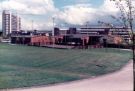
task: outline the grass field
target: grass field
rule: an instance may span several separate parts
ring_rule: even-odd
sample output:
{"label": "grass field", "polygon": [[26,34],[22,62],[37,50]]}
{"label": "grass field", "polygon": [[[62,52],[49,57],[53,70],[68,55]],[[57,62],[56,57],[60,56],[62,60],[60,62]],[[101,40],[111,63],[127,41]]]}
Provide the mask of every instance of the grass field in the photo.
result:
{"label": "grass field", "polygon": [[97,76],[112,72],[118,70],[122,67],[128,62],[131,57],[131,53],[129,51],[125,51],[117,49],[99,49],[79,50],[75,50],[55,49],[43,48],[27,46],[16,45],[0,44],[0,89],[11,88],[26,87],[44,85],[45,85],[64,82],[82,79],[91,77],[92,76]]}

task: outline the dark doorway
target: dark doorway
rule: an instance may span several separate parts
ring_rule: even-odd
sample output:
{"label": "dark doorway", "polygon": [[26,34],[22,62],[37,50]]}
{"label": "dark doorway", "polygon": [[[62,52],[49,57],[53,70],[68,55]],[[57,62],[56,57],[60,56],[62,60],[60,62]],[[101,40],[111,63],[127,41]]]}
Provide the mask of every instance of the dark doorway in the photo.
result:
{"label": "dark doorway", "polygon": [[100,43],[100,37],[96,36],[90,36],[89,39],[88,45],[95,45],[99,43]]}

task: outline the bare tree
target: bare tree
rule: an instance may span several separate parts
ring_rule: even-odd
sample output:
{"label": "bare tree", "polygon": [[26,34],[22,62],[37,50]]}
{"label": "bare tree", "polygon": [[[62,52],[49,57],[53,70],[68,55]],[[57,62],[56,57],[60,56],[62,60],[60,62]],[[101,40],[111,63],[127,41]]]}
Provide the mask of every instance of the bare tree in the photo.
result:
{"label": "bare tree", "polygon": [[[135,17],[135,7],[133,6],[133,2],[135,5],[135,0],[109,0],[113,2],[114,2],[116,6],[120,11],[119,15],[117,17],[113,16],[111,17],[114,19],[125,27],[125,29],[129,28],[131,30],[131,34],[132,46],[133,60],[133,68],[134,80],[135,78],[135,50],[134,52],[135,48],[135,38],[134,31]],[[134,91],[135,89],[135,79],[134,81]]]}

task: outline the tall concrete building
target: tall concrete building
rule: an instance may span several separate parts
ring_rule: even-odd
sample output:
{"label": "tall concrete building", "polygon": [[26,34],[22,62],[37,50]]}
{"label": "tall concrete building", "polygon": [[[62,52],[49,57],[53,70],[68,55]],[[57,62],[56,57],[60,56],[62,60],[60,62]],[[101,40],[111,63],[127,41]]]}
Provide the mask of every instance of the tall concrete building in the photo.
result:
{"label": "tall concrete building", "polygon": [[3,36],[7,36],[11,34],[13,30],[14,31],[20,31],[21,27],[21,18],[16,14],[12,14],[10,11],[4,10],[2,14],[2,26]]}

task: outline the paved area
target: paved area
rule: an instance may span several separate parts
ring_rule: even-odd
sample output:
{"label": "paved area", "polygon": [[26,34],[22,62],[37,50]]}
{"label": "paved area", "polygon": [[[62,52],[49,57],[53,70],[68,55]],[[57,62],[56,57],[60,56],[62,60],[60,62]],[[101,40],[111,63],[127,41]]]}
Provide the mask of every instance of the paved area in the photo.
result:
{"label": "paved area", "polygon": [[129,64],[127,64],[124,68],[117,72],[102,76],[96,78],[92,78],[83,80],[77,81],[61,84],[55,85],[56,86],[40,87],[36,87],[23,89],[7,90],[10,91],[133,91],[133,62],[131,61],[130,60]]}

